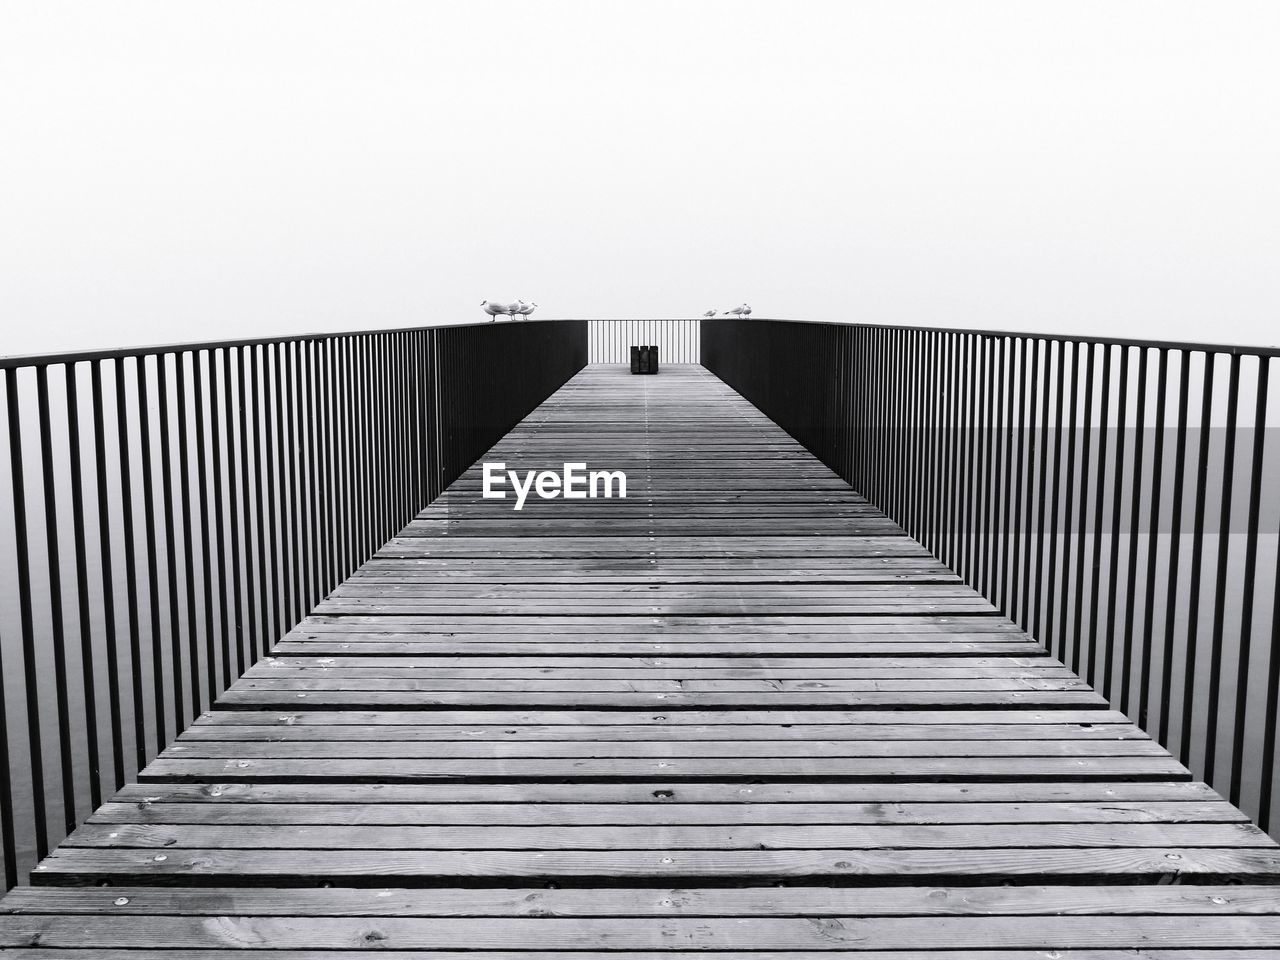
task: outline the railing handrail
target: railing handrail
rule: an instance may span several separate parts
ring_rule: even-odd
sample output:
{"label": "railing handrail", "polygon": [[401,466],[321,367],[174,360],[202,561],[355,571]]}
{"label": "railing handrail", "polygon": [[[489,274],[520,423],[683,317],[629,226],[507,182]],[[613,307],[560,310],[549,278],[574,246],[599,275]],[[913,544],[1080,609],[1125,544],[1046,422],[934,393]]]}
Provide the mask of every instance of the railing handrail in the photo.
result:
{"label": "railing handrail", "polygon": [[[1111,337],[1082,334],[1047,333],[1028,330],[1006,330],[901,324],[881,324],[858,321],[833,321],[754,316],[748,322],[794,323],[821,326],[840,326],[859,329],[949,334],[998,338],[1032,339],[1051,342],[1074,343],[1089,343],[1104,346],[1116,346],[1272,358],[1280,357],[1280,347],[1270,347],[1241,344],[1228,344],[1187,341],[1169,341]],[[736,322],[742,319],[735,317],[701,318],[706,322]]]}
{"label": "railing handrail", "polygon": [[[480,320],[466,323],[302,333],[256,338],[182,342],[167,344],[152,344],[58,353],[0,356],[0,370],[85,362],[99,360],[158,356],[178,353],[294,343],[312,343],[343,338],[418,333],[427,331],[492,326],[496,328],[503,324]],[[521,319],[520,323],[557,323],[569,318],[542,317]]]}
{"label": "railing handrail", "polygon": [[[266,346],[283,343],[320,341],[338,338],[415,332],[476,326],[499,326],[503,323],[478,320],[461,323],[302,333],[256,338],[182,342],[42,354],[0,356],[0,370],[98,360],[161,355],[201,350]],[[941,333],[1001,338],[1029,338],[1053,342],[1082,343],[1273,358],[1280,357],[1280,347],[1183,341],[1151,340],[1030,331],[899,324],[879,324],[862,321],[818,320],[799,318],[752,316],[751,321],[847,326],[856,328]],[[690,321],[738,321],[737,317],[552,317],[525,318],[520,323],[550,323],[571,320],[611,323]]]}

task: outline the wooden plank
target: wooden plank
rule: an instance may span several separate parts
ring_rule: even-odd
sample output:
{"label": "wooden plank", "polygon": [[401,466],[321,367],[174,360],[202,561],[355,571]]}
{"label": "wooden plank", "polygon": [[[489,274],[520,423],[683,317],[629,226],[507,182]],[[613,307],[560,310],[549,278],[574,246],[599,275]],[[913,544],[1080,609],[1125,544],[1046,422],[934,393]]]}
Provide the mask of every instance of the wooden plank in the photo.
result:
{"label": "wooden plank", "polygon": [[[856,916],[833,916],[818,920],[783,918],[491,918],[424,918],[380,917],[371,924],[367,918],[308,917],[302,923],[286,917],[247,917],[213,925],[198,918],[168,917],[162,922],[146,922],[137,917],[99,916],[94,921],[95,942],[105,947],[136,946],[153,949],[229,947],[244,944],[269,944],[288,949],[342,949],[364,940],[382,950],[437,950],[465,944],[473,950],[522,949],[533,943],[546,950],[804,950],[829,951],[901,950],[906,942],[921,948],[1051,949],[1064,942],[1088,948],[1159,944],[1185,950],[1211,945],[1246,948],[1280,947],[1280,918],[1269,916],[1218,916],[1208,925],[1200,918],[1156,917],[1037,917],[1034,923],[1009,923],[982,917],[871,918]],[[21,942],[35,937],[46,948],[71,947],[83,943],[83,921],[72,918],[0,916],[0,936]]]}
{"label": "wooden plank", "polygon": [[915,709],[944,706],[960,709],[1021,704],[1037,709],[1100,707],[1107,702],[1089,689],[1039,691],[1035,690],[866,692],[796,691],[762,690],[756,692],[620,691],[611,693],[588,691],[412,691],[390,692],[382,690],[350,691],[256,689],[246,681],[244,687],[233,687],[220,698],[218,706],[267,709],[301,709],[306,707],[372,709],[385,707],[430,709],[471,705],[480,708],[541,707],[635,707],[643,705],[664,709],[728,707],[739,708],[765,708],[776,705],[795,709],[832,706]]}
{"label": "wooden plank", "polygon": [[[1190,960],[1187,950],[1119,947],[1098,949],[1006,950],[927,950],[857,951],[857,960],[1047,960]],[[583,951],[531,950],[470,951],[434,950],[427,951],[405,950],[394,953],[398,960],[477,960],[478,955],[487,960],[583,960]],[[355,949],[273,950],[267,955],[272,960],[365,960],[380,941],[376,928],[363,931],[368,946]],[[831,960],[831,951],[716,951],[714,960]],[[57,955],[89,960],[154,960],[157,951],[146,949],[117,949],[94,946],[83,949],[66,948]],[[1200,948],[1193,954],[1194,960],[1280,960],[1280,951],[1259,947],[1240,950],[1225,948]],[[676,949],[659,952],[623,950],[606,953],[613,960],[708,960],[706,950],[684,951]],[[169,948],[163,956],[177,960],[227,960],[232,956],[225,949]],[[9,948],[4,955],[20,960],[51,960],[48,948]],[[234,948],[242,951],[252,949],[241,944]]]}
{"label": "wooden plank", "polygon": [[1136,737],[1146,737],[1123,714],[1109,709],[1030,711],[1020,708],[957,711],[951,710],[789,710],[785,709],[651,712],[647,711],[497,711],[474,709],[451,711],[385,710],[373,711],[314,711],[281,714],[268,711],[220,709],[206,713],[195,719],[193,728],[229,725],[279,726],[314,725],[325,727],[347,725],[481,726],[486,725],[525,728],[535,725],[578,727],[607,726],[641,726],[659,729],[721,725],[781,725],[794,728],[817,725],[894,726],[918,724],[964,728],[973,725],[1070,725],[1081,730],[1126,728]]}
{"label": "wooden plank", "polygon": [[156,824],[415,824],[518,825],[531,826],[749,824],[831,824],[1078,823],[1245,823],[1248,817],[1224,801],[1194,802],[1028,802],[984,803],[900,802],[889,805],[877,803],[670,803],[666,804],[584,803],[255,803],[235,804],[152,801],[147,803],[107,802],[88,819],[91,824],[141,823]]}
{"label": "wooden plank", "polygon": [[783,779],[917,780],[926,779],[983,780],[1000,778],[1021,780],[1072,779],[1189,779],[1190,775],[1180,763],[1168,756],[1136,757],[1017,757],[833,758],[808,756],[725,759],[708,757],[656,759],[636,758],[508,759],[403,759],[353,758],[333,760],[322,757],[314,759],[247,758],[199,760],[166,755],[152,762],[139,776],[139,782],[174,780],[306,780],[400,782],[464,779],[540,780],[587,779],[680,780],[734,777],[744,779]]}
{"label": "wooden plank", "polygon": [[[192,727],[179,740],[184,745],[209,741],[454,741],[458,742],[599,741],[635,741],[654,740],[669,744],[692,741],[784,741],[794,746],[796,741],[958,741],[1097,740],[1146,742],[1139,731],[1122,725],[1093,726],[1036,724],[874,725],[837,724],[817,725],[670,725],[656,731],[654,725],[604,725],[560,726],[548,725],[509,727],[474,725],[461,726],[396,724],[337,724],[330,726],[314,722],[294,723],[221,725],[203,724]],[[309,720],[308,713],[297,716]]]}
{"label": "wooden plank", "polygon": [[773,678],[762,676],[742,678],[702,678],[690,672],[680,679],[634,678],[591,678],[544,675],[509,678],[495,677],[439,678],[430,672],[397,676],[368,675],[354,676],[338,671],[316,671],[290,675],[271,670],[241,681],[242,691],[374,691],[394,693],[457,691],[533,693],[561,692],[624,693],[670,692],[699,693],[764,692],[812,694],[821,693],[901,693],[911,696],[945,692],[1072,691],[1085,685],[1078,678],[1060,674],[1045,676],[1042,672],[1020,671],[1002,676],[984,676],[978,671],[957,678],[903,677],[860,679],[837,678],[809,679]]}
{"label": "wooden plank", "polygon": [[972,802],[1132,802],[1136,803],[1224,801],[1202,782],[1165,780],[1146,782],[1061,780],[1055,781],[1016,780],[1001,782],[872,781],[863,783],[842,781],[750,783],[653,780],[633,783],[600,781],[491,783],[471,781],[403,784],[385,781],[369,784],[330,781],[269,783],[237,782],[219,777],[185,783],[152,782],[128,784],[116,795],[119,801],[146,806],[154,803],[194,801],[219,804],[322,803],[484,803],[488,802],[545,803],[610,803],[672,806],[685,804],[734,803],[747,805],[807,803],[850,803],[895,804],[913,801],[964,804]]}
{"label": "wooden plank", "polygon": [[732,676],[761,674],[780,677],[901,676],[934,677],[1000,671],[1048,671],[1061,676],[1071,676],[1064,666],[1046,656],[1008,657],[934,657],[922,664],[917,658],[889,657],[867,657],[854,660],[847,657],[690,657],[677,660],[660,657],[522,657],[515,655],[498,660],[486,657],[380,657],[372,661],[362,656],[341,655],[336,657],[280,656],[262,658],[246,675],[273,675],[294,670],[383,671],[380,675],[394,676],[396,670],[409,669],[427,671],[434,677],[475,675],[526,677],[533,675],[553,675],[603,677],[634,676],[633,670],[662,675],[676,671],[727,672]]}
{"label": "wooden plank", "polygon": [[1271,848],[1270,838],[1249,823],[1158,823],[910,824],[824,824],[820,831],[807,824],[732,825],[710,824],[685,825],[517,826],[495,824],[469,825],[266,824],[261,825],[188,822],[180,824],[85,824],[63,841],[62,848],[174,848],[190,846],[214,849],[321,849],[338,853],[353,850],[586,850],[599,851],[656,849],[675,850],[915,850],[919,849],[1176,847],[1181,848]]}
{"label": "wooden plank", "polygon": [[381,632],[411,632],[421,635],[447,634],[462,626],[467,633],[589,634],[592,638],[615,634],[643,634],[651,639],[670,633],[700,637],[730,635],[736,638],[762,634],[776,644],[781,637],[830,635],[860,638],[868,635],[941,634],[942,641],[957,633],[1007,634],[1025,642],[1027,635],[1006,619],[988,615],[958,617],[910,612],[891,615],[875,614],[810,616],[787,614],[766,617],[742,614],[663,616],[571,616],[548,613],[537,616],[498,616],[484,609],[465,615],[430,617],[408,614],[391,618],[385,615],[332,616],[314,613],[286,636],[309,637],[320,633]]}
{"label": "wooden plank", "polygon": [[602,758],[725,758],[784,758],[802,749],[807,758],[834,759],[849,758],[1118,757],[1164,757],[1168,755],[1151,741],[1134,738],[1113,741],[1077,740],[856,741],[800,740],[739,741],[733,740],[668,742],[664,740],[604,741],[395,741],[291,740],[181,741],[164,752],[169,759],[265,758],[337,760],[383,758],[406,759],[446,759],[469,758],[476,760]]}
{"label": "wooden plank", "polygon": [[601,917],[724,917],[743,916],[800,917],[852,916],[1095,916],[1170,915],[1195,916],[1280,915],[1280,899],[1274,886],[1204,885],[1103,885],[966,887],[940,890],[932,887],[753,887],[677,889],[669,888],[433,888],[430,894],[398,888],[184,888],[178,887],[18,888],[0,906],[0,913],[138,916],[208,916]]}
{"label": "wooden plank", "polygon": [[[281,641],[275,648],[276,654],[318,657],[356,655],[367,657],[384,656],[458,656],[577,657],[615,654],[619,656],[658,655],[675,658],[713,655],[748,659],[777,652],[779,645],[748,640],[736,641],[655,643],[644,641],[588,643],[578,639],[565,642],[549,641],[545,638],[494,640],[489,636],[461,636],[454,639],[422,640],[408,633]],[[943,654],[950,656],[1033,655],[1039,651],[1030,644],[1003,641],[987,642],[977,639],[959,638],[946,648],[934,641],[925,642],[811,643],[797,640],[788,645],[788,653],[798,656],[828,656],[835,653],[852,658],[865,656],[926,657]]]}
{"label": "wooden plank", "polygon": [[339,856],[332,849],[236,850],[168,847],[162,852],[131,848],[104,849],[60,847],[38,866],[31,879],[36,884],[134,883],[149,884],[308,883],[376,884],[473,883],[486,877],[492,884],[514,879],[614,881],[628,879],[670,883],[787,880],[849,885],[881,885],[906,881],[940,884],[1067,878],[1139,882],[1228,882],[1238,879],[1266,882],[1280,871],[1280,853],[1273,848],[1173,848],[1156,846],[1136,848],[933,849],[891,850],[841,849],[805,850],[628,850],[586,851],[432,850],[343,850]]}

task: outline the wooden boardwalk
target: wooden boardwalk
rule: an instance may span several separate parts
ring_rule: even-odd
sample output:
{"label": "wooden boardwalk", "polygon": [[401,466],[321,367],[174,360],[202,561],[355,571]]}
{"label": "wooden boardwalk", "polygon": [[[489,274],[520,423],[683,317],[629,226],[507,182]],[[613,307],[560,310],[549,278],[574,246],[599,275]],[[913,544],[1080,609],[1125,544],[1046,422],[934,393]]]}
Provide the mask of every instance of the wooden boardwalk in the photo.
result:
{"label": "wooden boardwalk", "polygon": [[13,957],[342,959],[372,950],[415,960],[717,957],[802,960],[846,954],[867,960],[1280,959],[1280,851],[1275,844],[742,399],[699,367],[667,367],[659,377],[630,377],[621,366],[588,367],[484,458],[528,470],[574,461],[627,472],[629,499],[484,501],[477,466],[321,605],[131,785],[103,806],[4,901],[0,945]]}

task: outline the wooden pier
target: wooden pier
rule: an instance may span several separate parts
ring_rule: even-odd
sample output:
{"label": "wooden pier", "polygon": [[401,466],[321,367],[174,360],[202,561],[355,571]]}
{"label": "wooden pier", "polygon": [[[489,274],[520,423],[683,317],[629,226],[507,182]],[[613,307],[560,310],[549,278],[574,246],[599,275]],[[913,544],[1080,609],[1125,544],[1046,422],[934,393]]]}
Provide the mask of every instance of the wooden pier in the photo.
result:
{"label": "wooden pier", "polygon": [[868,960],[1280,959],[1280,847],[750,405],[699,366],[667,366],[658,377],[629,377],[624,366],[588,366],[484,457],[524,471],[576,462],[627,473],[628,499],[482,500],[478,464],[319,606],[138,777],[60,845],[2,905],[0,948],[12,957],[340,960],[373,950],[412,960],[712,957],[801,960],[845,954]]}

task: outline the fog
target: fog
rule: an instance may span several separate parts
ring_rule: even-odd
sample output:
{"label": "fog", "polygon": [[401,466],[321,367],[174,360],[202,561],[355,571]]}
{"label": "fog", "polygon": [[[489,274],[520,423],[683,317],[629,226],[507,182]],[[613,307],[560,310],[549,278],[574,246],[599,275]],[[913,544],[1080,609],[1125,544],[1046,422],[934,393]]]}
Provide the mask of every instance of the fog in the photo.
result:
{"label": "fog", "polygon": [[573,2],[60,2],[7,0],[0,20],[0,354],[283,333],[479,321],[484,298],[537,300],[540,316],[671,317],[750,301],[757,315],[1277,344],[1280,340],[1280,7],[1265,3]]}

